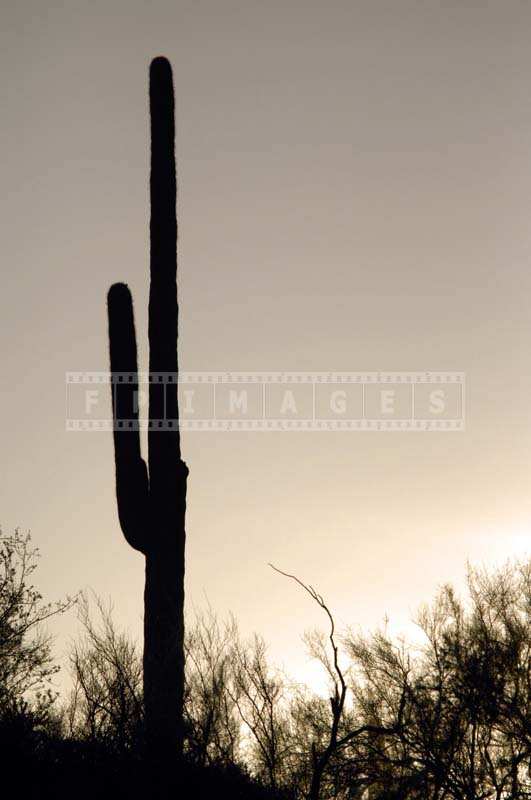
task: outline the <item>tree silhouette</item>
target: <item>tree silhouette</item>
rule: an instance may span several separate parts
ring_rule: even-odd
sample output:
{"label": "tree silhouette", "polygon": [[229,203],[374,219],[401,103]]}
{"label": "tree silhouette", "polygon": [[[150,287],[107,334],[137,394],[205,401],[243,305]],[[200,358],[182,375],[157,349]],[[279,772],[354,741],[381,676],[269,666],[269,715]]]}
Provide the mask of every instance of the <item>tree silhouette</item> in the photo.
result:
{"label": "tree silhouette", "polygon": [[[149,753],[162,763],[170,763],[182,750],[183,733],[184,637],[184,570],[186,485],[188,470],[181,458],[177,390],[178,361],[177,356],[178,309],[176,280],[177,262],[176,180],[174,146],[174,104],[171,66],[165,58],[159,57],[152,61],[150,71],[151,161],[150,192],[151,208],[150,237],[149,358],[150,383],[149,388],[148,469],[141,456],[138,423],[138,387],[136,341],[132,300],[128,287],[120,282],[111,286],[108,295],[110,362],[112,374],[130,373],[116,384],[113,393],[114,435],[117,503],[121,527],[128,543],[144,554],[146,561],[144,605],[144,646],[143,669],[146,734]],[[158,383],[161,373],[172,376],[173,383]]]}
{"label": "tree silhouette", "polygon": [[76,598],[68,598],[54,603],[44,602],[41,594],[33,584],[33,574],[37,568],[40,555],[38,548],[32,546],[31,536],[16,529],[12,535],[4,535],[0,528],[0,720],[8,714],[31,708],[35,716],[43,715],[49,708],[55,698],[52,680],[60,668],[53,663],[51,638],[43,626],[46,621],[69,610],[76,602]]}
{"label": "tree silhouette", "polygon": [[112,605],[106,605],[101,598],[94,596],[93,600],[96,610],[96,620],[91,617],[88,594],[81,594],[78,603],[78,618],[82,627],[82,636],[72,646],[69,657],[72,682],[72,690],[63,710],[65,730],[71,738],[103,745],[106,749],[120,757],[137,747],[143,720],[142,681],[142,664],[135,642],[126,634],[118,630],[112,618]]}
{"label": "tree silhouette", "polygon": [[[320,635],[307,637],[310,653],[315,658],[323,665],[328,675],[333,693],[330,697],[330,711],[324,735],[320,735],[321,742],[311,742],[311,777],[307,796],[308,800],[321,800],[326,776],[333,764],[343,752],[367,735],[384,737],[395,734],[401,729],[406,697],[406,686],[402,685],[400,699],[395,717],[390,724],[374,724],[372,720],[356,724],[356,718],[349,715],[346,703],[348,687],[347,675],[339,663],[339,649],[336,639],[336,625],[332,613],[323,598],[313,586],[305,584],[297,576],[285,572],[270,564],[273,570],[294,581],[301,586],[325,613],[329,623],[328,643],[331,654],[327,652],[325,641]],[[339,792],[336,785],[332,790],[335,798]],[[352,786],[357,782],[353,779]]]}

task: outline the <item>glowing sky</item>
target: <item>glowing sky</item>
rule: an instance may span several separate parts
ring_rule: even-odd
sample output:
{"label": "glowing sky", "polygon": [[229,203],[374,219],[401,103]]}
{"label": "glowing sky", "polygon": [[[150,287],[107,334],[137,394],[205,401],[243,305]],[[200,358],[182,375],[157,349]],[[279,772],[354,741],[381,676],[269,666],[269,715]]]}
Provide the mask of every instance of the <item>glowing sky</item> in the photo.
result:
{"label": "glowing sky", "polygon": [[[184,434],[183,454],[190,467],[187,588],[188,604],[235,612],[244,632],[260,631],[270,643],[272,657],[303,674],[305,657],[299,635],[322,619],[305,594],[266,567],[269,560],[319,587],[342,624],[375,626],[386,613],[400,627],[444,580],[462,581],[466,559],[487,564],[528,550],[531,515],[531,346],[531,49],[531,5],[519,2],[303,1],[211,0],[56,2],[31,0],[4,4],[1,27],[3,191],[1,354],[2,367],[0,521],[4,529],[29,528],[44,554],[38,583],[49,599],[88,586],[114,602],[116,621],[138,634],[141,625],[142,559],[126,545],[118,526],[114,497],[112,437],[108,435],[65,433],[65,371],[108,369],[105,294],[112,281],[125,280],[133,290],[142,368],[147,369],[148,215],[147,67],[151,57],[163,52],[173,63],[176,87],[180,241],[181,365],[189,370],[461,370],[467,373],[467,430],[458,434]],[[77,627],[72,616],[55,625],[60,653]]]}

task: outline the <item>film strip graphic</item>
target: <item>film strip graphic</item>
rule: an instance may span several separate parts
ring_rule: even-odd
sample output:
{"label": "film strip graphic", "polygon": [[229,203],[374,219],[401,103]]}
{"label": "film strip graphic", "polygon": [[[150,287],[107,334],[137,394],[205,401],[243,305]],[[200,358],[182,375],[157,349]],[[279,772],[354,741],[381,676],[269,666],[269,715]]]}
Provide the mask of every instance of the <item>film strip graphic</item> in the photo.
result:
{"label": "film strip graphic", "polygon": [[[300,372],[296,371],[234,372],[180,372],[177,381],[175,373],[118,373],[84,372],[66,372],[66,431],[156,430],[211,431],[375,431],[456,432],[465,430],[465,373],[456,371],[394,372]],[[163,418],[147,421],[149,387],[153,392],[160,394],[157,406],[164,409]],[[179,420],[166,413],[167,398],[175,397],[176,384],[179,398]],[[111,396],[116,410],[112,415]]]}

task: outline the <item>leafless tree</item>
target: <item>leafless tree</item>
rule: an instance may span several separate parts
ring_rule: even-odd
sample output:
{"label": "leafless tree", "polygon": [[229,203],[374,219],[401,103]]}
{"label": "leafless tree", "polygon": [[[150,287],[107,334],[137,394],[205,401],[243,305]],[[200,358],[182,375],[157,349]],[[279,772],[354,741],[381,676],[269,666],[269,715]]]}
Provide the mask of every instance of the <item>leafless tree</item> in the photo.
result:
{"label": "leafless tree", "polygon": [[401,702],[404,678],[407,672],[407,689],[401,724],[392,737],[375,737],[365,744],[371,786],[376,795],[433,800],[479,800],[528,797],[531,786],[529,775],[531,718],[530,570],[526,564],[489,574],[471,570],[469,576],[469,603],[462,602],[449,585],[443,587],[432,605],[421,610],[418,621],[425,643],[418,648],[397,644],[384,632],[365,639],[353,637],[347,642],[350,656],[359,667],[360,677],[357,683],[358,703],[364,716],[381,724],[396,713]]}
{"label": "leafless tree", "polygon": [[236,703],[237,691],[234,684],[234,672],[231,654],[238,639],[236,620],[232,616],[226,623],[220,623],[210,607],[205,613],[198,612],[188,625],[185,640],[186,666],[185,679],[185,732],[186,750],[196,762],[202,765],[211,763],[234,764],[240,762],[241,724]]}
{"label": "leafless tree", "polygon": [[51,681],[59,668],[52,660],[51,639],[42,624],[56,615],[65,613],[75,602],[77,598],[70,598],[54,603],[45,603],[40,593],[33,584],[33,575],[38,565],[39,550],[32,546],[31,535],[22,535],[18,529],[11,536],[0,535],[0,713],[10,712],[19,707],[28,708],[28,704],[43,711],[55,698]]}
{"label": "leafless tree", "polygon": [[280,671],[272,667],[268,662],[265,641],[256,635],[249,641],[236,640],[231,651],[233,678],[229,687],[230,696],[237,709],[244,727],[244,740],[248,742],[247,752],[252,770],[274,790],[282,787],[285,782],[287,762],[293,745],[290,735],[288,702],[286,682]]}
{"label": "leafless tree", "polygon": [[73,686],[69,702],[65,710],[65,718],[70,735],[102,742],[119,751],[127,750],[138,743],[143,721],[142,686],[142,662],[135,643],[126,634],[118,632],[112,619],[112,607],[106,606],[100,598],[94,598],[97,614],[97,622],[91,618],[88,597],[83,595],[79,604],[79,617],[83,630],[83,638],[74,644],[70,656]]}
{"label": "leafless tree", "polygon": [[338,796],[338,788],[334,781],[334,773],[331,769],[332,762],[342,755],[345,749],[364,736],[387,736],[400,729],[405,701],[405,690],[403,690],[396,717],[390,724],[367,722],[356,724],[356,717],[350,710],[347,703],[348,686],[346,670],[340,665],[339,648],[336,638],[336,628],[334,618],[323,598],[312,586],[304,583],[296,576],[285,572],[271,564],[270,566],[278,573],[294,581],[301,586],[325,613],[329,621],[328,650],[322,636],[315,634],[305,638],[313,656],[323,664],[329,678],[332,691],[329,701],[330,705],[326,733],[321,729],[311,743],[311,778],[308,793],[308,800],[320,800],[326,776],[329,772],[329,781],[332,785],[327,793],[329,797]]}

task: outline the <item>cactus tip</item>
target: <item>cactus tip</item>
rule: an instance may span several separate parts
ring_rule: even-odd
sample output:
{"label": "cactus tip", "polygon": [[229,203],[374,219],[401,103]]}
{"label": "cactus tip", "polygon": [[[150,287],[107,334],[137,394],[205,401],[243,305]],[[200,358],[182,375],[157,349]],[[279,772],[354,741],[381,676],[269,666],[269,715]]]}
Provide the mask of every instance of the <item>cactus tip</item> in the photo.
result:
{"label": "cactus tip", "polygon": [[150,69],[150,76],[151,80],[171,80],[172,76],[172,69],[169,60],[163,56],[158,56],[151,60]]}
{"label": "cactus tip", "polygon": [[127,284],[122,282],[118,282],[113,284],[112,284],[108,291],[107,299],[109,303],[114,303],[122,301],[131,297],[131,293]]}

